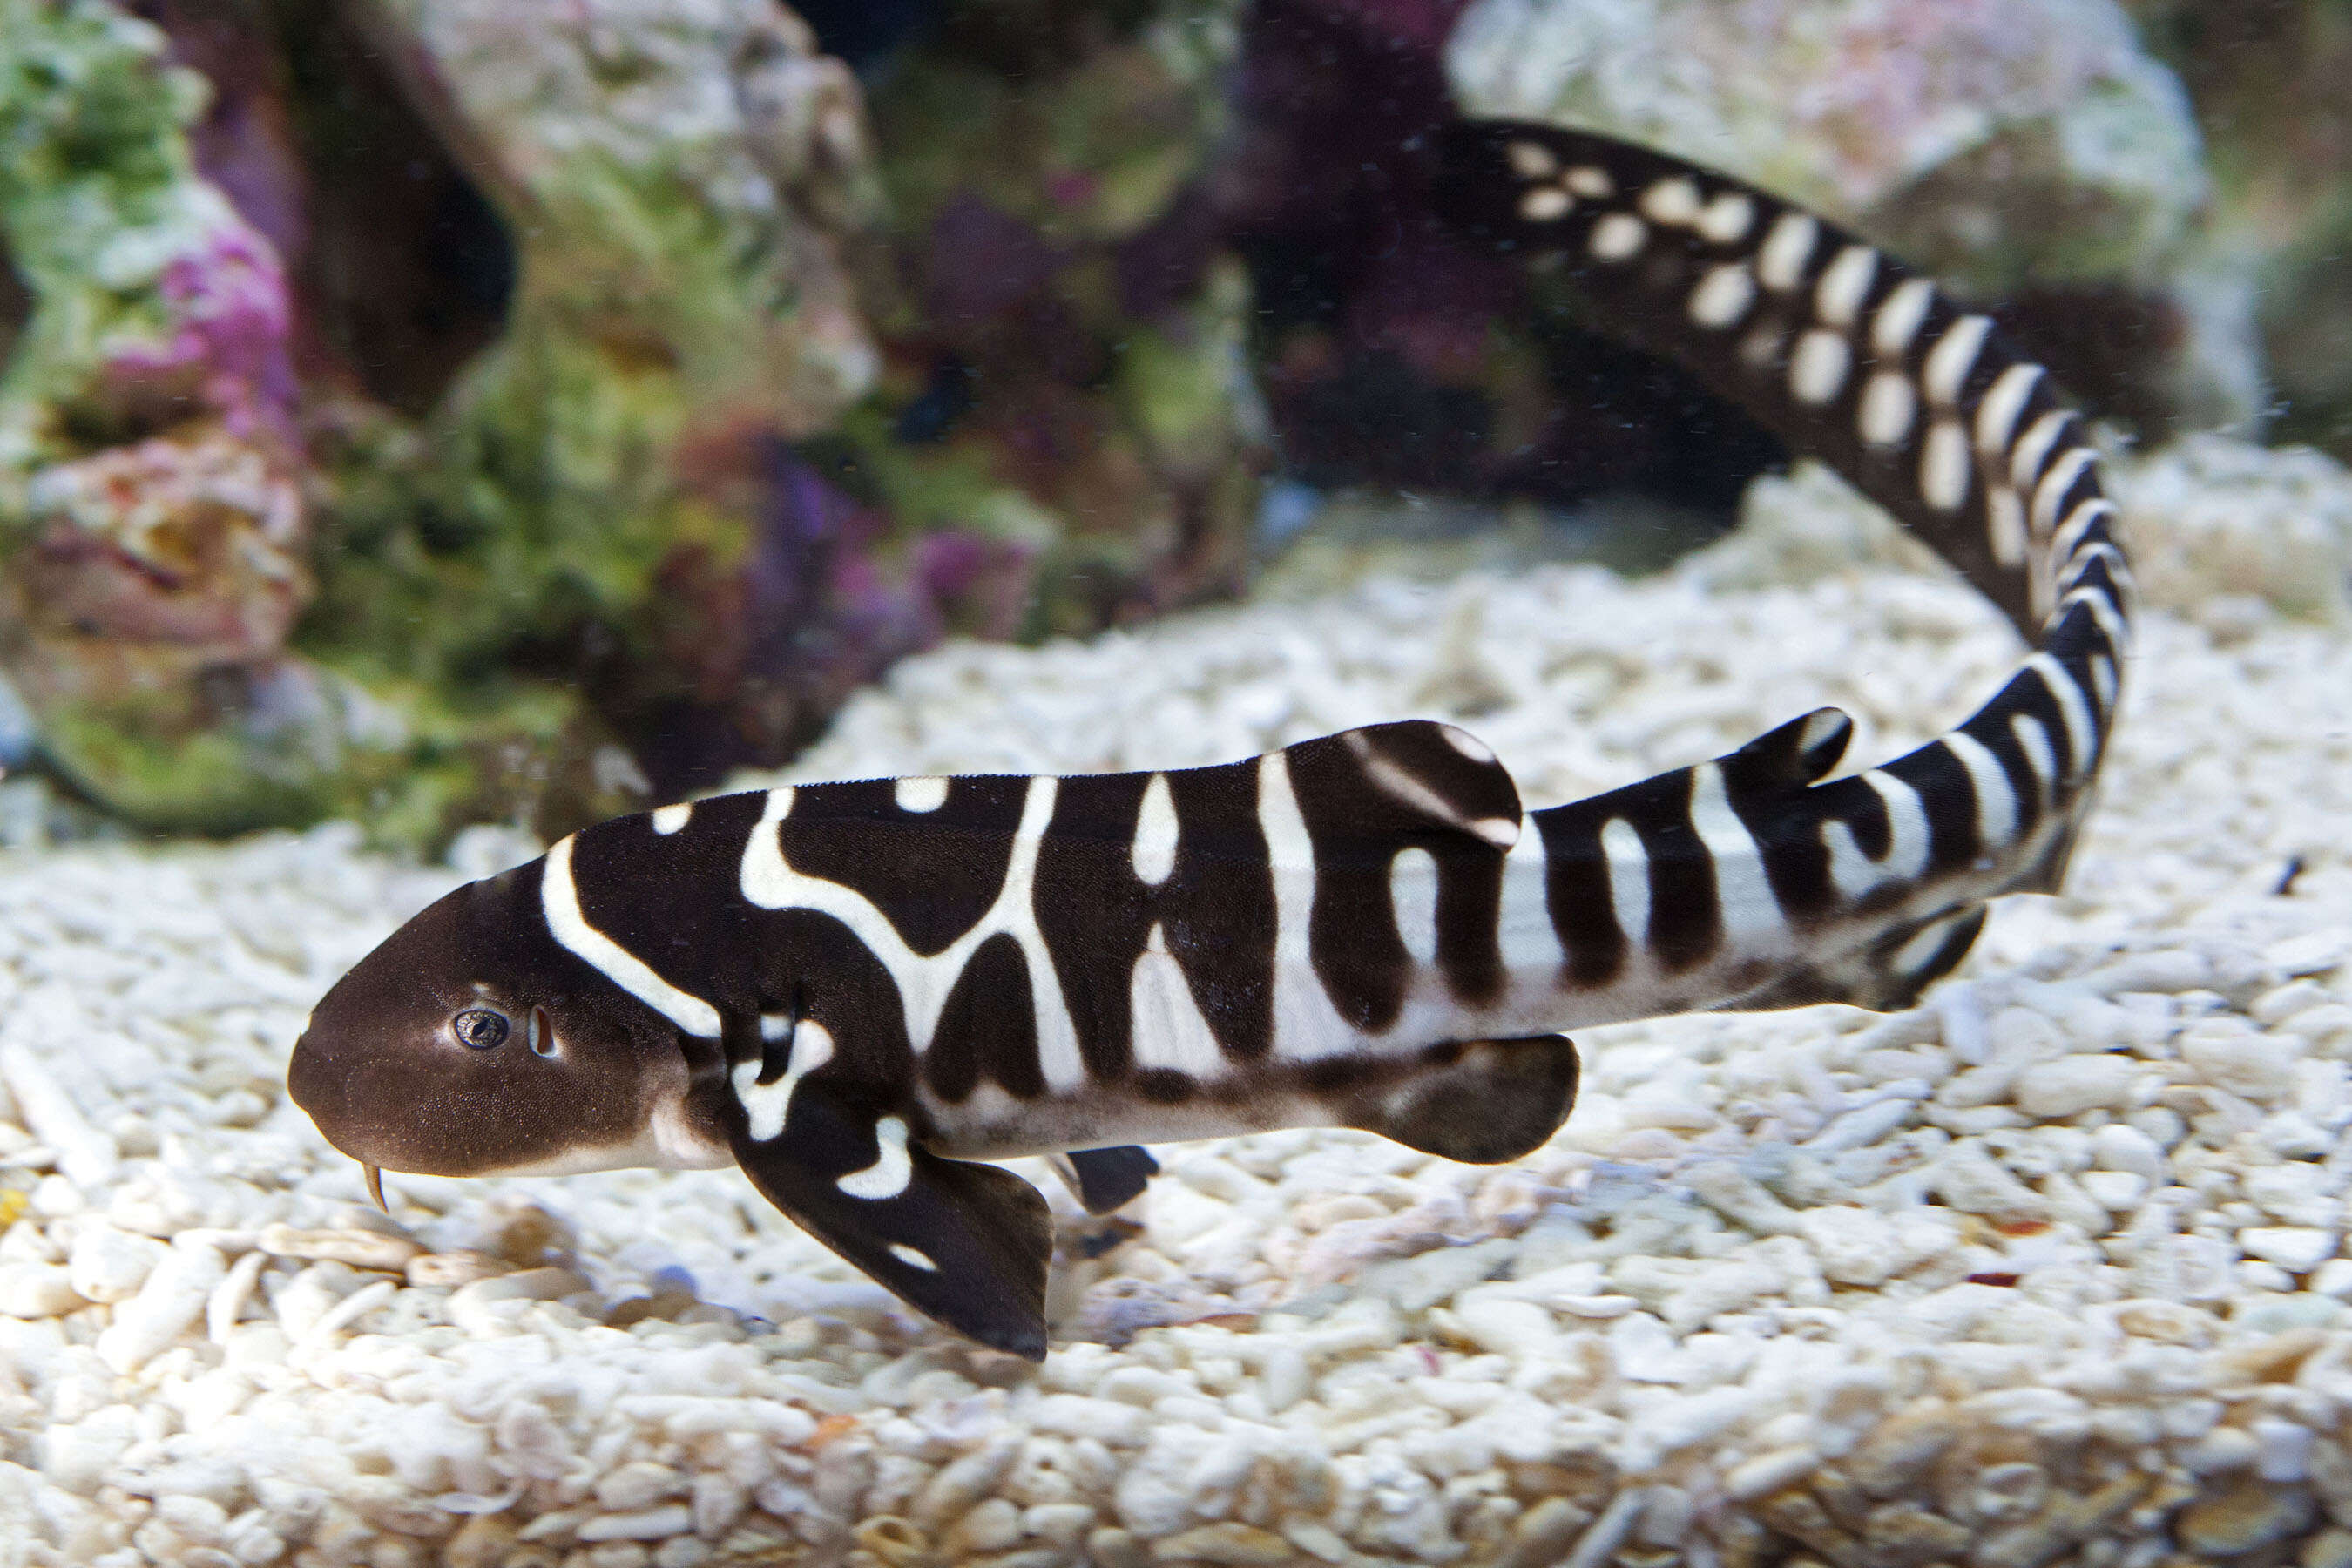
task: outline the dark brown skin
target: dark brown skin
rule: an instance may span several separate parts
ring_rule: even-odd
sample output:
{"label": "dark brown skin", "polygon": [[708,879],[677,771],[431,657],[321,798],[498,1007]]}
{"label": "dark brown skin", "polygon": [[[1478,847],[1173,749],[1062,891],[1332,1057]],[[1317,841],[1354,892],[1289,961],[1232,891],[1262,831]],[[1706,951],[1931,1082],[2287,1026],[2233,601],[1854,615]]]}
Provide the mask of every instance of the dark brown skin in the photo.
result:
{"label": "dark brown skin", "polygon": [[[624,993],[551,940],[539,909],[541,861],[453,891],[410,921],[338,983],[315,1008],[289,1066],[289,1091],[333,1145],[367,1166],[459,1177],[526,1168],[638,1140],[661,1105],[684,1096],[688,1065],[676,1026]],[[503,1035],[485,1049],[459,1037],[469,1029],[478,1040]],[[502,1030],[475,1016],[484,1011],[505,1023]]]}

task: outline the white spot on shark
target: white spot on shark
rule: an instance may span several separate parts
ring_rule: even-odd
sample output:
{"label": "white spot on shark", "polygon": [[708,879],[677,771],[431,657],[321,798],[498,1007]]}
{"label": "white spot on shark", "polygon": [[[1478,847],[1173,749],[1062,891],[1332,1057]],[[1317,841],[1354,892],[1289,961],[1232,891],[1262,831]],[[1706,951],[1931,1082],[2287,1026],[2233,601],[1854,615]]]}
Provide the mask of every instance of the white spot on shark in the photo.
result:
{"label": "white spot on shark", "polygon": [[1759,253],[1757,268],[1759,279],[1768,289],[1784,292],[1796,287],[1815,246],[1819,226],[1817,220],[1803,213],[1787,212],[1776,220]]}
{"label": "white spot on shark", "polygon": [[1901,442],[1910,432],[1916,402],[1909,378],[1897,371],[1880,370],[1866,381],[1858,413],[1858,428],[1863,441],[1874,446],[1891,446]]}
{"label": "white spot on shark", "polygon": [[1754,279],[1744,263],[1726,262],[1709,269],[1689,299],[1688,313],[1695,324],[1712,329],[1724,329],[1736,324],[1748,310],[1755,296]]}
{"label": "white spot on shark", "polygon": [[2011,474],[2012,488],[2030,491],[2052,449],[2073,416],[2063,410],[2053,410],[2041,416],[2019,439],[2011,453]]}
{"label": "white spot on shark", "polygon": [[2130,645],[2129,628],[2116,603],[2102,589],[2091,585],[2073,589],[2063,596],[2058,607],[2060,614],[2075,603],[2082,603],[2099,624],[2110,645],[2120,652],[2127,650]]}
{"label": "white spot on shark", "polygon": [[2038,784],[2045,788],[2056,782],[2055,752],[2042,721],[2032,715],[2019,713],[2011,716],[2011,731],[2035,775]]}
{"label": "white spot on shark", "polygon": [[663,836],[673,835],[686,826],[690,819],[693,809],[692,803],[676,803],[656,808],[650,815],[650,824],[654,832]]}
{"label": "white spot on shark", "polygon": [[2089,663],[2102,710],[2113,710],[2119,691],[2119,682],[2114,663],[2106,655],[2095,653],[2090,656]]}
{"label": "white spot on shark", "polygon": [[2043,372],[2039,365],[2018,363],[2003,371],[1987,392],[1977,412],[1975,436],[1978,447],[1990,458],[1996,458],[2007,448],[2025,405]]}
{"label": "white spot on shark", "polygon": [[1896,285],[1874,313],[1871,331],[1872,350],[1882,359],[1892,360],[1906,354],[1924,321],[1934,295],[1933,286],[1925,279],[1914,278]]}
{"label": "white spot on shark", "polygon": [[879,1201],[898,1196],[907,1190],[913,1172],[908,1147],[908,1130],[903,1119],[894,1116],[881,1118],[874,1127],[880,1152],[875,1164],[840,1177],[835,1185],[847,1195],[869,1201]]}
{"label": "white spot on shark", "polygon": [[901,777],[894,782],[894,803],[900,811],[914,814],[925,814],[935,811],[944,805],[949,792],[949,780],[943,776]]}
{"label": "white spot on shark", "polygon": [[1526,831],[1510,850],[1505,862],[1498,940],[1506,969],[1512,972],[1558,965],[1563,956],[1549,914],[1547,862],[1543,837],[1539,831]]}
{"label": "white spot on shark", "polygon": [[1354,1048],[1358,1034],[1340,1017],[1313,968],[1308,927],[1316,879],[1312,844],[1290,779],[1287,757],[1276,752],[1259,760],[1257,816],[1266,841],[1275,889],[1276,926],[1274,965],[1274,1056],[1287,1060],[1311,1059]]}
{"label": "white spot on shark", "polygon": [[1833,884],[1847,900],[1857,900],[1886,880],[1906,881],[1916,879],[1925,868],[1929,851],[1929,828],[1925,808],[1916,790],[1904,781],[1875,768],[1856,775],[1881,797],[1888,821],[1890,844],[1883,859],[1874,859],[1863,853],[1849,824],[1835,817],[1823,823],[1822,837],[1831,858],[1830,873]]}
{"label": "white spot on shark", "polygon": [[1893,966],[1897,973],[1908,976],[1924,969],[1937,955],[1959,923],[1974,912],[1971,906],[1933,921],[1916,932],[1898,949],[1893,959]]}
{"label": "white spot on shark", "polygon": [[1806,716],[1799,739],[1799,748],[1809,753],[1827,742],[1834,735],[1851,730],[1852,721],[1846,713],[1834,708],[1822,708]]}
{"label": "white spot on shark", "polygon": [[1507,144],[1506,153],[1513,170],[1520,177],[1532,180],[1549,179],[1558,173],[1559,164],[1556,157],[1550,150],[1539,142],[1529,140],[1517,140]]}
{"label": "white spot on shark", "polygon": [[1957,319],[1937,342],[1924,362],[1922,375],[1924,391],[1930,401],[1945,406],[1956,402],[1969,374],[1974,367],[1991,326],[1990,317],[1971,313]]}
{"label": "white spot on shark", "polygon": [[[2094,522],[2117,514],[2114,503],[2100,496],[2080,501],[2052,533],[2051,545],[2053,557],[2067,562],[2070,568],[2075,567],[2074,558],[2081,547],[2083,535]],[[2095,548],[2115,558],[2115,564],[2119,567],[2123,564],[2119,552],[2110,545],[2102,544]]]}
{"label": "white spot on shark", "polygon": [[1695,222],[1703,209],[1697,186],[1688,177],[1676,175],[1660,181],[1648,187],[1640,197],[1639,205],[1643,214],[1659,224],[1670,226],[1684,226]]}
{"label": "white spot on shark", "polygon": [[893,1242],[888,1245],[887,1249],[892,1257],[909,1267],[927,1272],[937,1272],[938,1265],[929,1256],[919,1250],[905,1244]]}
{"label": "white spot on shark", "polygon": [[1395,799],[1435,819],[1449,822],[1497,847],[1507,849],[1517,841],[1522,828],[1519,821],[1496,818],[1465,818],[1418,776],[1372,749],[1362,731],[1346,732],[1347,744],[1360,760],[1370,781]]}
{"label": "white spot on shark", "polygon": [[1144,883],[1157,888],[1172,873],[1179,847],[1180,824],[1172,801],[1172,792],[1165,773],[1154,773],[1141,799],[1131,850],[1131,861],[1135,876]]}
{"label": "white spot on shark", "polygon": [[1996,563],[2013,569],[2023,564],[2027,558],[2028,538],[2024,504],[2013,489],[2004,485],[1994,488],[1987,497],[1988,541]]}
{"label": "white spot on shark", "polygon": [[1629,259],[1642,249],[1647,239],[1647,229],[1640,218],[1622,212],[1609,214],[1594,226],[1589,241],[1590,249],[1596,258],[1605,261],[1622,261]]}
{"label": "white spot on shark", "polygon": [[2097,733],[2083,690],[2071,673],[2054,657],[2038,650],[2024,661],[2025,668],[2036,672],[2058,706],[2068,738],[2073,775],[2089,771]]}
{"label": "white spot on shark", "polygon": [[1573,206],[1573,197],[1570,193],[1556,186],[1543,185],[1528,190],[1518,200],[1518,213],[1522,219],[1531,222],[1551,222],[1566,216]]}
{"label": "white spot on shark", "polygon": [[2074,447],[2058,456],[2034,488],[2030,519],[2036,536],[2047,536],[2056,525],[2058,506],[2069,490],[2096,458],[2088,447]]}
{"label": "white spot on shark", "polygon": [[1835,331],[1817,328],[1807,331],[1800,340],[1790,368],[1790,390],[1801,403],[1822,405],[1835,398],[1844,383],[1850,364],[1850,350],[1844,338]]}
{"label": "white spot on shark", "polygon": [[1939,511],[1957,509],[1968,496],[1969,458],[1965,436],[1958,420],[1938,419],[1930,429],[1921,455],[1918,486],[1923,500]]}
{"label": "white spot on shark", "polygon": [[1709,201],[1696,221],[1695,226],[1703,238],[1719,245],[1734,243],[1746,236],[1754,219],[1755,203],[1744,193],[1731,191],[1720,194]]}
{"label": "white spot on shark", "polygon": [[1973,736],[1962,731],[1954,731],[1941,737],[1941,742],[1969,775],[1975,797],[1979,847],[1981,852],[1991,853],[2007,847],[2016,831],[2017,805],[2013,784],[1997,757]]}
{"label": "white spot on shark", "polygon": [[1850,245],[1843,248],[1821,276],[1815,289],[1815,314],[1826,325],[1842,328],[1853,326],[1877,273],[1878,255],[1871,247]]}
{"label": "white spot on shark", "polygon": [[[787,1120],[794,1089],[803,1078],[833,1058],[834,1040],[824,1026],[812,1020],[801,1020],[795,1028],[788,1018],[783,1021],[793,1041],[786,1071],[772,1083],[764,1085],[757,1082],[763,1064],[755,1060],[737,1064],[730,1071],[730,1082],[749,1118],[751,1138],[762,1143],[779,1137]],[[763,1018],[761,1032],[764,1039],[780,1037],[769,1032],[770,1018]]]}
{"label": "white spot on shark", "polygon": [[1442,724],[1438,727],[1442,737],[1460,754],[1481,765],[1493,763],[1496,759],[1494,751],[1475,737],[1454,726]]}

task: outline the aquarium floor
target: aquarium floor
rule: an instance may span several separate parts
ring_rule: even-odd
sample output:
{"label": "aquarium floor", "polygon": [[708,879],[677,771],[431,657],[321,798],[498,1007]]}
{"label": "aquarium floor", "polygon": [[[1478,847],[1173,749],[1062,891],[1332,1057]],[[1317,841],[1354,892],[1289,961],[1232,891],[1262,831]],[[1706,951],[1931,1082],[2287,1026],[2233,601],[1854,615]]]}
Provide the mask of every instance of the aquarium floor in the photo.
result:
{"label": "aquarium floor", "polygon": [[[370,857],[349,826],[207,848],[67,845],[0,858],[0,1161],[16,1219],[0,1247],[0,1563],[689,1568],[713,1563],[1438,1563],[1703,1568],[1801,1558],[1860,1565],[2352,1562],[2352,1258],[2340,1256],[2352,1139],[2352,637],[2224,584],[2200,596],[2192,570],[2146,622],[2105,791],[2063,898],[2007,900],[1967,967],[1916,1011],[1691,1017],[1586,1033],[1584,1096],[1559,1138],[1515,1167],[1456,1166],[1362,1135],[1314,1131],[1160,1150],[1167,1171],[1127,1216],[1087,1223],[1061,1194],[1054,1354],[1043,1368],[972,1349],[906,1313],[721,1172],[466,1183],[391,1176],[389,1222],[280,1089],[285,1057],[308,1007],[344,966],[457,875]],[[947,648],[860,700],[793,775],[1202,763],[1374,719],[1443,715],[1492,743],[1538,805],[1710,754],[1820,703],[1851,710],[1870,762],[1958,717],[2016,657],[2006,634],[1964,587],[1906,569],[1849,502],[1812,481],[1766,488],[1749,529],[1667,575],[1637,583],[1559,566],[1423,586],[1390,574],[1076,646]],[[457,854],[471,873],[529,849],[477,833]],[[1852,543],[1877,564],[1822,574],[1821,554]]]}

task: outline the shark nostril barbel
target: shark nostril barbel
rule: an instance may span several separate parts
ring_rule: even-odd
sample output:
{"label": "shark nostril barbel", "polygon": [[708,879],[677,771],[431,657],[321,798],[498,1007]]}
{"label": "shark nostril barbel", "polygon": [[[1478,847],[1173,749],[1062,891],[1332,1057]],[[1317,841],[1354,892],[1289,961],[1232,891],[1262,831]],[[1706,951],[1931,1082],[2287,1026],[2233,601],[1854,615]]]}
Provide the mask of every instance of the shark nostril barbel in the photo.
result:
{"label": "shark nostril barbel", "polygon": [[[1132,1199],[1157,1168],[1138,1144],[1306,1125],[1354,1126],[1451,1159],[1519,1159],[1558,1131],[1577,1093],[1574,1027],[1703,1008],[1906,1005],[1965,958],[1995,896],[2056,886],[2106,756],[2132,626],[2126,567],[2084,424],[1999,331],[1879,249],[1760,190],[1627,142],[1533,124],[1464,121],[1438,137],[1432,177],[1456,231],[1574,283],[1593,324],[1675,361],[1889,510],[2005,610],[2032,647],[2011,679],[1953,730],[1903,755],[1836,777],[1853,724],[1833,708],[1804,713],[1738,749],[1582,800],[1532,809],[1495,752],[1446,724],[1379,724],[1217,766],[1069,777],[953,776],[803,784],[716,797],[600,824],[425,910],[338,984],[307,1025],[289,1081],[324,1131],[360,1155],[379,1204],[381,1166],[474,1174],[734,1163],[777,1207],[914,1306],[988,1346],[1042,1357],[1051,1224],[1041,1194],[987,1159],[1047,1152],[1090,1211]],[[449,998],[519,1022],[526,1048],[455,1043]]]}

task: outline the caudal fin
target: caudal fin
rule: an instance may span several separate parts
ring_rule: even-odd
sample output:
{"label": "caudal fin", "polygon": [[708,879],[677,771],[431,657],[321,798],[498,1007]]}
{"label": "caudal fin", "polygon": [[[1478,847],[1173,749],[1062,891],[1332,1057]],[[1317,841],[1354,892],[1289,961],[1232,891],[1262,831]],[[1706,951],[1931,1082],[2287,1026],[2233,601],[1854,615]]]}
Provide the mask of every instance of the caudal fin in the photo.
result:
{"label": "caudal fin", "polygon": [[1852,777],[1822,781],[1848,732],[1832,715],[1811,715],[1723,758],[1536,815],[1550,868],[1551,908],[1570,988],[1622,987],[1623,1016],[1732,994],[1741,1008],[1832,1000],[1899,1006],[1964,956],[1990,896],[2055,888],[2093,795],[2119,700],[2129,639],[2129,575],[2086,429],[2034,365],[1991,322],[1867,242],[1802,209],[1710,170],[1601,135],[1513,121],[1466,121],[1439,139],[1441,207],[1459,231],[1562,281],[1590,324],[1676,362],[1806,454],[1825,461],[1927,542],[2009,616],[2034,646],[2021,668],[1971,717],[1927,746]]}

